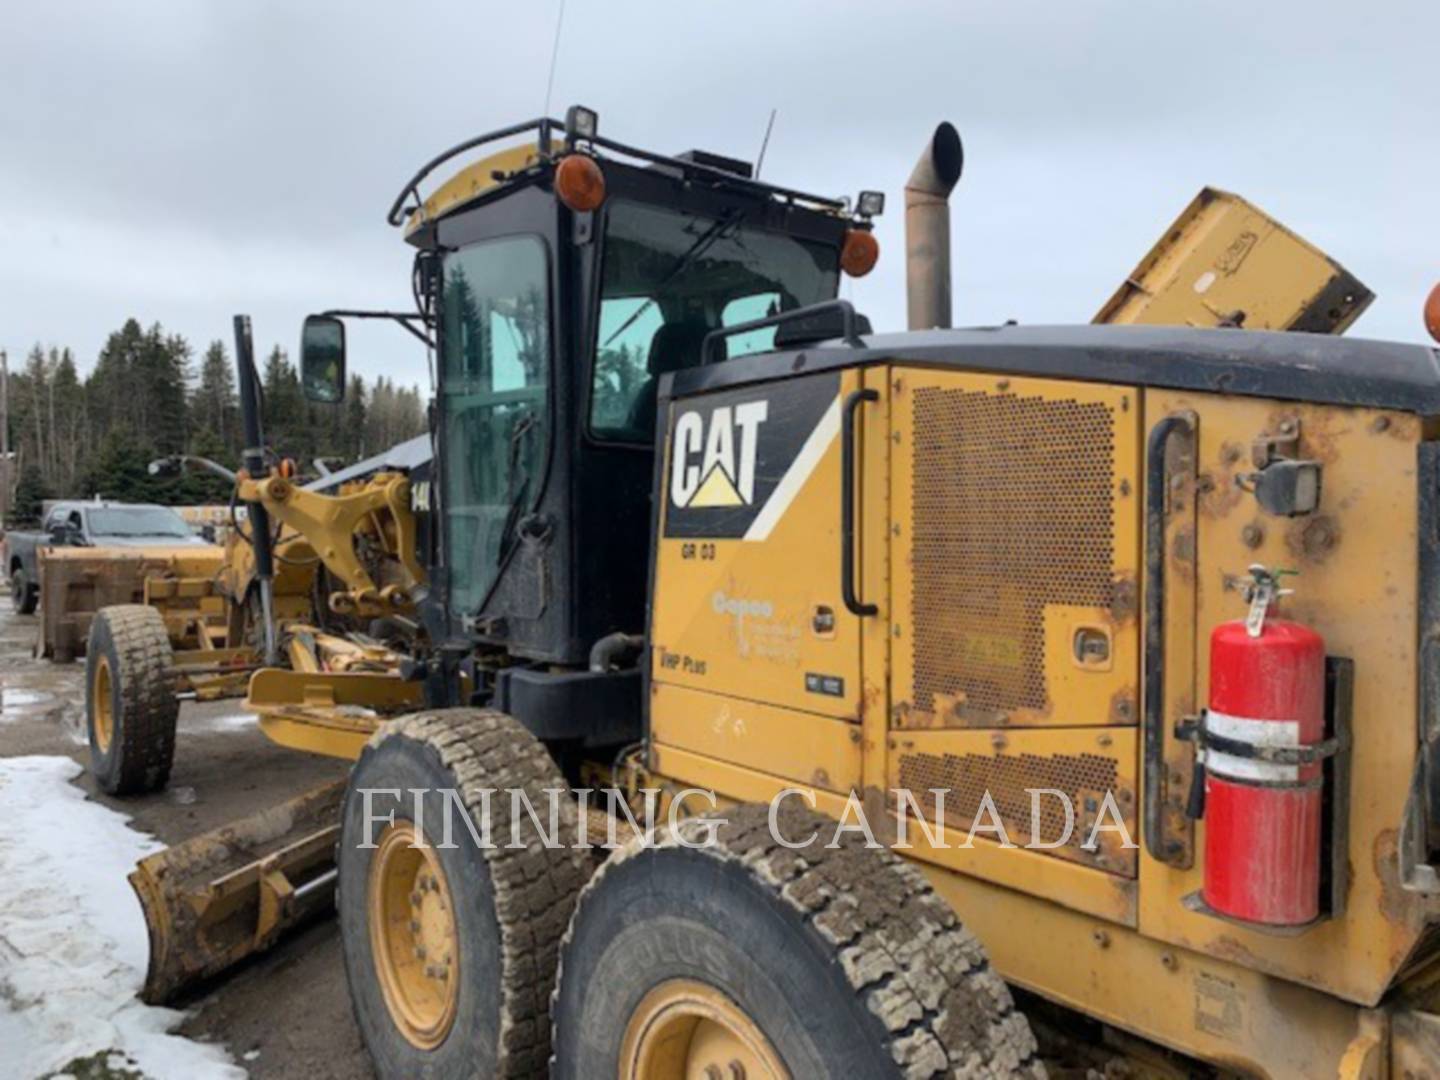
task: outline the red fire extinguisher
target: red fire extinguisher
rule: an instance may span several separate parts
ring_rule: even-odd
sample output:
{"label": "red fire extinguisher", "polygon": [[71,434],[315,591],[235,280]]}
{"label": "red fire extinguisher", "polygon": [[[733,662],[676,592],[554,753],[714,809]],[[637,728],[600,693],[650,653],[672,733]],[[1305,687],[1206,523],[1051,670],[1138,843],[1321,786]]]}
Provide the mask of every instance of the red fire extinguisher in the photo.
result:
{"label": "red fire extinguisher", "polygon": [[1325,644],[1319,633],[1297,622],[1268,617],[1270,605],[1281,595],[1274,572],[1253,565],[1249,617],[1217,625],[1211,636],[1210,698],[1202,723],[1201,742],[1204,789],[1205,852],[1203,898],[1209,909],[1235,919],[1277,926],[1304,925],[1319,916],[1324,757],[1333,750],[1325,740]]}

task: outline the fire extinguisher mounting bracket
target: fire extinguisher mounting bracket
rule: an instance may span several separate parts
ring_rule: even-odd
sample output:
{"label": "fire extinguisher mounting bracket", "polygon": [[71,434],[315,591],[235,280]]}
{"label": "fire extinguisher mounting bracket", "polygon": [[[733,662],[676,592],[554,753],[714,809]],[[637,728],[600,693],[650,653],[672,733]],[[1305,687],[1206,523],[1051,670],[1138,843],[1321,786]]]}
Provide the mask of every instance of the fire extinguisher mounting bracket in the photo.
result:
{"label": "fire extinguisher mounting bracket", "polygon": [[1203,710],[1199,717],[1188,717],[1176,725],[1174,734],[1177,739],[1194,742],[1199,750],[1210,750],[1236,757],[1272,764],[1294,766],[1312,765],[1334,756],[1348,746],[1348,739],[1339,736],[1328,738],[1318,743],[1292,746],[1263,745],[1220,735],[1208,730],[1205,723],[1207,712]]}
{"label": "fire extinguisher mounting bracket", "polygon": [[1240,928],[1278,937],[1296,937],[1302,935],[1322,923],[1328,921],[1332,917],[1325,911],[1311,921],[1296,925],[1278,925],[1255,922],[1237,918],[1216,910],[1206,903],[1199,889],[1182,897],[1181,904],[1186,910],[1220,920]]}

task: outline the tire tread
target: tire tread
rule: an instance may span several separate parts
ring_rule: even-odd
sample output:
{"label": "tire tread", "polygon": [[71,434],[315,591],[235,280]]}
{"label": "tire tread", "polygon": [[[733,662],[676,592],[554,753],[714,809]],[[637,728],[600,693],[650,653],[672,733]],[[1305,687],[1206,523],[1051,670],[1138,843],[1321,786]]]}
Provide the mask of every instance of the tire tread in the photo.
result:
{"label": "tire tread", "polygon": [[[559,947],[577,897],[592,867],[588,855],[574,847],[579,822],[572,800],[561,799],[559,821],[561,848],[547,848],[533,822],[522,810],[518,826],[523,848],[508,847],[512,834],[509,798],[491,797],[488,823],[494,843],[477,851],[486,860],[500,931],[500,1023],[495,1078],[544,1077],[550,1053],[549,1005]],[[482,790],[491,789],[498,795],[511,789],[522,789],[540,814],[546,789],[568,788],[545,747],[509,715],[494,709],[464,708],[417,713],[386,723],[371,739],[361,755],[372,754],[390,738],[407,738],[426,745],[450,774],[477,831],[484,828]]]}
{"label": "tire tread", "polygon": [[[740,864],[751,878],[830,946],[852,993],[880,1026],[898,1074],[910,1080],[944,1077],[1044,1079],[1046,1072],[1027,1018],[1017,1010],[1008,987],[991,967],[982,945],[913,865],[886,849],[866,849],[863,837],[847,832],[832,849],[817,841],[802,849],[788,849],[771,835],[768,806],[751,804],[728,810],[713,843],[688,849],[723,863]],[[561,953],[555,1000],[564,977],[564,961],[587,902],[617,865],[681,843],[698,844],[714,823],[703,817],[680,823],[675,833],[664,833],[648,846],[638,839],[615,852],[582,889]],[[800,838],[819,828],[823,839],[836,822],[791,802],[779,808],[778,823],[784,836]]]}
{"label": "tire tread", "polygon": [[[115,712],[111,752],[118,756],[106,775],[96,777],[110,794],[126,795],[157,791],[166,785],[173,765],[179,705],[170,671],[174,657],[163,618],[152,606],[132,604],[103,608],[95,617],[88,654],[92,665],[97,661],[103,634],[108,632],[116,668],[112,675],[119,689],[120,708]],[[93,731],[93,702],[88,702],[91,671],[87,673],[87,706]]]}

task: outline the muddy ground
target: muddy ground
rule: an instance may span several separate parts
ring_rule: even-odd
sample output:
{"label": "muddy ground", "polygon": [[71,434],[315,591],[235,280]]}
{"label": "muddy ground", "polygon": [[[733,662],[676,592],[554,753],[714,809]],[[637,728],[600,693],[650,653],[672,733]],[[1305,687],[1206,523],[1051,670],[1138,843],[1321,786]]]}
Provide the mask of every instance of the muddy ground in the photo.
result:
{"label": "muddy ground", "polygon": [[[224,1044],[238,1064],[258,1078],[369,1077],[373,1074],[350,1012],[336,923],[331,919],[295,934],[269,953],[254,959],[224,980],[180,1004],[190,1012],[179,1033]],[[132,817],[132,826],[171,844],[287,799],[345,773],[344,763],[274,747],[244,715],[237,701],[182,705],[174,767],[167,791],[139,798],[115,799],[98,792],[87,775],[75,781],[90,797]],[[31,658],[39,619],[11,614],[7,603],[0,613],[0,756],[63,755],[85,764],[83,662],[59,666]]]}

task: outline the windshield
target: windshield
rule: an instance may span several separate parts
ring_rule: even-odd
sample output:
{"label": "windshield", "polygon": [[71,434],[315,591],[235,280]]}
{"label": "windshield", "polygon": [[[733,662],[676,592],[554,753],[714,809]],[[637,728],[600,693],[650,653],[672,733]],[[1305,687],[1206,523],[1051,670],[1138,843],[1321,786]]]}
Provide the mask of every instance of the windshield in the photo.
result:
{"label": "windshield", "polygon": [[[699,364],[702,339],[712,330],[834,298],[838,285],[838,249],[753,226],[740,210],[723,219],[616,199],[607,211],[601,302],[590,408],[591,433],[601,439],[649,444],[653,441],[658,377],[665,372]],[[771,348],[775,330],[765,329],[726,339],[728,357]]]}
{"label": "windshield", "polygon": [[90,532],[94,536],[135,537],[157,537],[188,538],[194,534],[186,523],[175,511],[161,507],[111,507],[89,509]]}

